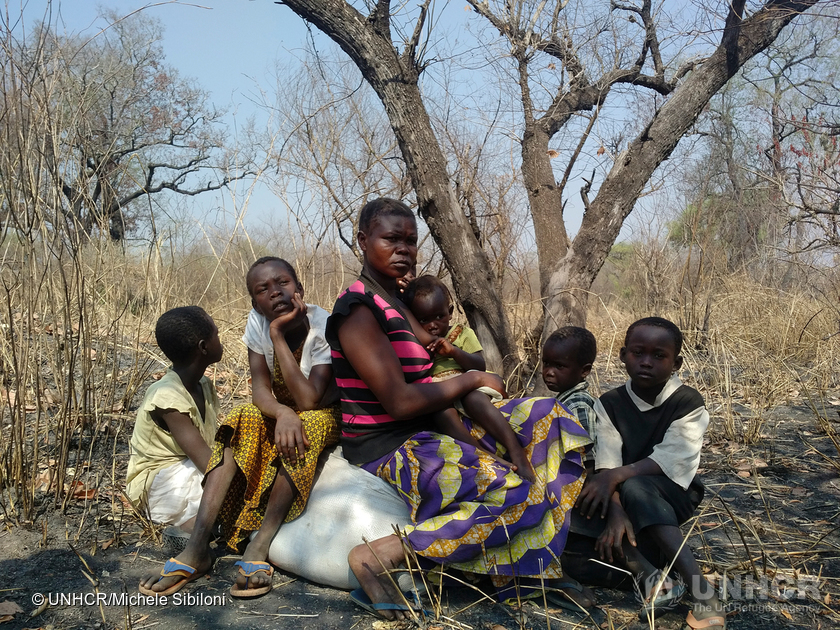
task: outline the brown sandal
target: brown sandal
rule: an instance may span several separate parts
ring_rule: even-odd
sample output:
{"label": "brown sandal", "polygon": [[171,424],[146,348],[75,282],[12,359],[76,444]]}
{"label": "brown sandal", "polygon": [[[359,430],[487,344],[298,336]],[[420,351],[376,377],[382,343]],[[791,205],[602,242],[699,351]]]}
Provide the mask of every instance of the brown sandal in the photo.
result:
{"label": "brown sandal", "polygon": [[706,618],[702,620],[698,620],[693,616],[693,611],[690,610],[685,621],[692,630],[699,630],[709,628],[726,628],[725,615],[720,615]]}

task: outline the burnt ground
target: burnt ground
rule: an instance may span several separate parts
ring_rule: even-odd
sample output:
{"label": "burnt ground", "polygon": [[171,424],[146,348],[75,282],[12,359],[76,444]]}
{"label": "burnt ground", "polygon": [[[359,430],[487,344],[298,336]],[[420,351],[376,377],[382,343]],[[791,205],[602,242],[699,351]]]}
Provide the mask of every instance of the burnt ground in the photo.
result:
{"label": "burnt ground", "polygon": [[[320,586],[278,571],[271,594],[256,600],[232,600],[227,593],[235,572],[232,556],[221,555],[212,574],[191,584],[164,605],[113,602],[96,606],[95,592],[106,598],[137,594],[137,583],[144,573],[158,570],[170,554],[161,546],[157,531],[129,512],[113,491],[113,478],[123,481],[127,459],[126,446],[132,421],[129,417],[94,446],[84,479],[100,478],[96,485],[89,481],[63,509],[50,495],[40,491],[34,522],[14,524],[10,513],[0,515],[0,624],[4,630],[31,628],[60,629],[83,628],[216,628],[399,628],[378,620],[353,605],[344,591]],[[838,406],[827,405],[822,424],[804,400],[796,400],[762,415],[753,445],[724,438],[723,420],[715,415],[701,465],[707,494],[688,540],[705,571],[720,583],[725,580],[730,597],[728,627],[733,629],[802,628],[840,628],[840,457],[825,428],[839,428]],[[475,589],[453,583],[445,589],[439,617],[427,623],[428,628],[494,629],[595,627],[592,621],[561,609],[528,603],[519,610],[482,600]],[[633,591],[597,588],[605,628],[640,628]],[[684,606],[655,620],[657,628],[680,628],[688,608]]]}

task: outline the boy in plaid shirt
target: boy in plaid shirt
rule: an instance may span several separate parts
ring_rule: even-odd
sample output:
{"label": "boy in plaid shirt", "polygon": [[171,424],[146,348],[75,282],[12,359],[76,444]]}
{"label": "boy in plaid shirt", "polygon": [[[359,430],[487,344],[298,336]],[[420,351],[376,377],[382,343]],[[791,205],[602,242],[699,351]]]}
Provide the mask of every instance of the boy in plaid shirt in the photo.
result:
{"label": "boy in plaid shirt", "polygon": [[[586,378],[591,371],[596,355],[596,341],[593,334],[583,327],[566,326],[555,331],[546,341],[543,348],[543,359],[542,376],[549,390],[557,392],[556,399],[575,415],[584,429],[594,438],[595,432],[596,415],[594,410],[595,400],[589,392]],[[595,449],[590,449],[583,459],[588,473],[594,472]]]}

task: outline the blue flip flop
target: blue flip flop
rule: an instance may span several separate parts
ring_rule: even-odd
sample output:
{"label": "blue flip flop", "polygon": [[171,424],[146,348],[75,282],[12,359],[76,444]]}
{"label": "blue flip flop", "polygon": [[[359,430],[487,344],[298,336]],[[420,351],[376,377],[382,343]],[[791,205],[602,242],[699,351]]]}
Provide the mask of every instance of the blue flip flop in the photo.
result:
{"label": "blue flip flop", "polygon": [[[234,563],[234,566],[239,566],[239,574],[246,577],[246,587],[242,588],[235,582],[230,588],[230,593],[232,597],[241,598],[249,598],[258,597],[267,593],[272,589],[272,585],[271,580],[274,574],[274,567],[267,562],[249,562],[240,560]],[[254,588],[250,588],[250,578],[259,572],[264,572],[268,577],[269,583],[261,587]]]}
{"label": "blue flip flop", "polygon": [[209,571],[200,572],[189,565],[179,562],[173,557],[168,560],[161,571],[157,582],[166,577],[178,576],[180,579],[169,588],[163,591],[155,591],[145,588],[142,584],[138,586],[138,590],[144,595],[152,597],[172,595],[184,587],[189,582],[198,579]]}
{"label": "blue flip flop", "polygon": [[356,605],[376,616],[382,618],[380,611],[388,610],[421,613],[426,616],[431,616],[429,612],[425,610],[421,607],[416,594],[411,591],[407,591],[403,593],[407,601],[414,601],[416,606],[411,607],[404,604],[385,602],[374,604],[362,588],[358,588],[350,592],[350,598]]}

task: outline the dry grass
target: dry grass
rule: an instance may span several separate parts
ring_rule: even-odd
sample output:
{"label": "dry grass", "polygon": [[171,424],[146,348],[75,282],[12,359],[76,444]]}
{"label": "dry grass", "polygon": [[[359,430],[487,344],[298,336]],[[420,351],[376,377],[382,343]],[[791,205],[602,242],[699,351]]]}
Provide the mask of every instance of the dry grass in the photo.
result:
{"label": "dry grass", "polygon": [[[178,255],[169,243],[158,241],[148,248],[125,251],[111,242],[92,240],[76,251],[40,238],[28,242],[7,238],[0,257],[2,286],[0,354],[3,376],[1,404],[3,443],[0,449],[0,482],[7,488],[2,505],[11,519],[31,520],[34,493],[43,488],[44,470],[48,470],[56,503],[65,502],[69,489],[94,480],[67,479],[66,470],[89,459],[104,435],[112,451],[119,440],[126,440],[127,414],[152,373],[162,370],[166,363],[153,343],[153,323],[166,308],[189,303],[201,304],[216,319],[227,352],[213,372],[225,407],[236,397],[247,397],[247,357],[240,339],[250,304],[242,281],[250,261],[267,251],[242,233],[219,240],[222,246],[199,246]],[[784,290],[765,287],[744,274],[719,278],[707,297],[704,329],[686,329],[684,378],[704,393],[715,420],[712,431],[749,444],[761,436],[764,412],[803,393],[818,401],[838,385],[838,343],[836,312],[807,286]],[[329,307],[335,295],[355,277],[356,262],[308,248],[303,238],[282,253],[297,266],[309,301]],[[602,357],[592,377],[596,384],[623,380],[623,370],[616,357],[628,324],[642,315],[614,296],[591,296],[590,328],[596,333]],[[539,315],[539,300],[526,300],[507,305],[523,346]],[[685,306],[673,299],[654,312],[678,321],[684,316]]]}
{"label": "dry grass", "polygon": [[[596,378],[614,383],[625,378],[617,353],[629,324],[641,317],[655,314],[679,323],[685,335],[683,379],[703,393],[713,416],[712,433],[749,444],[758,441],[764,423],[763,416],[768,410],[805,395],[820,399],[840,386],[836,357],[840,355],[840,317],[832,299],[820,287],[832,286],[832,279],[814,269],[802,282],[782,287],[766,286],[746,272],[705,277],[701,293],[683,291],[684,285],[668,281],[674,276],[665,276],[662,282],[671,285],[665,293],[673,298],[657,299],[664,291],[660,288],[651,299],[605,295],[591,310],[589,327],[595,332],[603,359],[596,367]],[[638,305],[652,303],[651,310],[641,310]]]}
{"label": "dry grass", "polygon": [[[240,340],[250,304],[244,284],[244,274],[254,257],[251,247],[228,247],[220,253],[195,251],[179,257],[161,241],[144,250],[126,251],[107,240],[92,240],[76,251],[37,239],[27,243],[9,237],[0,255],[0,369],[3,373],[0,394],[0,504],[4,518],[14,522],[34,520],[37,495],[49,494],[56,507],[66,507],[66,501],[107,488],[121,488],[123,471],[116,468],[117,457],[108,458],[115,464],[110,471],[94,470],[90,463],[105,451],[115,453],[124,449],[131,430],[132,409],[153,375],[165,369],[167,362],[154,344],[153,329],[158,316],[171,307],[192,303],[201,305],[216,319],[227,352],[212,371],[225,408],[232,406],[233,397],[248,397],[247,353]],[[311,257],[286,256],[301,272],[301,279],[311,287],[306,299],[328,305],[348,274],[341,259],[335,272]],[[124,511],[122,503],[115,497],[115,510]],[[323,274],[324,283],[316,282],[314,274]]]}
{"label": "dry grass", "polygon": [[[133,410],[151,378],[167,365],[153,342],[154,321],[168,308],[191,303],[202,305],[217,321],[226,352],[212,374],[226,410],[249,396],[246,351],[240,340],[250,305],[243,282],[246,269],[259,254],[278,253],[296,265],[309,301],[329,308],[336,294],[356,276],[357,262],[310,246],[305,237],[281,247],[255,244],[242,230],[226,235],[205,233],[190,250],[177,251],[172,242],[160,239],[145,247],[127,250],[97,237],[75,247],[41,229],[29,240],[8,235],[0,250],[0,477],[0,518],[7,523],[35,522],[46,513],[44,503],[61,510],[82,505],[82,515],[67,526],[66,539],[92,538],[91,548],[120,541],[128,526],[142,540],[156,540],[157,529],[128,505],[121,491]],[[782,288],[767,286],[745,274],[711,277],[684,302],[680,290],[657,289],[652,310],[639,307],[649,302],[606,293],[591,295],[590,325],[602,350],[593,377],[596,392],[625,378],[617,356],[627,326],[637,318],[651,313],[698,325],[686,328],[684,379],[704,393],[713,417],[710,440],[727,442],[743,451],[727,453],[727,460],[756,458],[748,448],[767,437],[767,411],[796,398],[806,397],[822,431],[840,455],[840,443],[832,417],[834,407],[828,401],[840,385],[836,364],[838,354],[837,311],[812,282]],[[710,573],[728,577],[744,570],[761,574],[809,570],[803,561],[835,547],[828,531],[801,535],[774,521],[769,499],[781,489],[755,486],[766,507],[764,522],[713,504],[703,516],[699,534]],[[525,346],[540,313],[540,303],[524,285],[507,306],[521,346]],[[546,606],[522,605],[515,620],[520,626],[537,618],[551,624],[555,618]],[[706,541],[711,521],[732,543],[725,552],[712,552]],[[811,455],[837,470],[836,460],[813,448]],[[622,628],[622,612],[612,611],[609,621]],[[477,593],[475,606],[488,596]]]}

